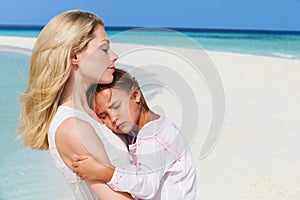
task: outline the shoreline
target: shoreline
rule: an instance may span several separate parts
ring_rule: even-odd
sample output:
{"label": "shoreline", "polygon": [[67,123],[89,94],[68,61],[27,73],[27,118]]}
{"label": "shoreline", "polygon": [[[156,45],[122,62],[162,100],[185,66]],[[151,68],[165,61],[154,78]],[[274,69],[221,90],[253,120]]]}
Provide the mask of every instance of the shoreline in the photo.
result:
{"label": "shoreline", "polygon": [[[13,36],[0,36],[0,51],[14,51],[19,52],[30,53],[33,47],[36,40],[36,38],[27,37]],[[293,59],[289,58],[272,56],[258,55],[242,53],[227,52],[221,51],[204,50],[206,49],[202,50],[204,51],[210,56],[214,57],[219,55],[222,56],[250,56],[254,58],[255,59],[256,57],[259,58],[263,57],[264,58],[278,59],[287,60],[300,60],[300,59]],[[125,45],[144,46],[151,46],[153,45],[142,44],[122,43],[114,43],[118,45]],[[174,47],[168,46],[168,48],[184,48],[182,47]],[[192,50],[194,49],[188,47],[184,49]]]}
{"label": "shoreline", "polygon": [[32,49],[36,40],[36,38],[23,37],[7,36],[0,36],[0,50],[8,50],[13,51],[14,49],[17,51],[22,51],[27,52],[25,53],[31,52]]}
{"label": "shoreline", "polygon": [[[197,169],[198,185],[197,199],[222,199],[226,200],[237,199],[247,200],[258,199],[270,199],[279,200],[284,199],[295,200],[300,198],[300,171],[299,148],[300,138],[299,134],[300,104],[300,95],[299,91],[300,85],[300,60],[263,56],[212,51],[202,51],[213,63],[221,78],[224,87],[226,114],[221,136],[212,152],[203,159],[199,158],[201,138],[196,138],[192,141],[191,148],[194,155]],[[201,131],[207,131],[211,114],[209,100],[209,94],[205,94],[205,85],[199,85],[193,78],[191,71],[186,72],[181,70],[183,77],[191,80],[195,89],[201,88],[201,103],[200,121]],[[0,36],[0,49],[18,50],[26,53],[30,52],[35,42],[35,38],[12,37]],[[113,43],[111,48],[117,52],[129,48],[136,49],[147,45]],[[145,61],[143,57],[136,57],[125,59],[125,64],[133,62],[135,67]],[[172,99],[164,99],[158,95],[161,105],[172,106]],[[182,50],[197,57],[196,51],[191,48]],[[174,66],[174,70],[179,68],[180,64]],[[171,59],[162,55],[162,59]],[[161,76],[167,78],[168,73]],[[171,46],[166,49],[176,49]]]}

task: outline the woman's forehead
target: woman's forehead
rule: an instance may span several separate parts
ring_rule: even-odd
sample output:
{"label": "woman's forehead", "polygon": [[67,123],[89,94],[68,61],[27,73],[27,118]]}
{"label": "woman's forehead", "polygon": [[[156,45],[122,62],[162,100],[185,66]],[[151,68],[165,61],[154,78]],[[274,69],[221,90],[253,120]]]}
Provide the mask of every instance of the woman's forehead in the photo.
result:
{"label": "woman's forehead", "polygon": [[99,25],[96,25],[94,31],[93,36],[95,37],[93,38],[99,41],[109,41],[109,39],[107,34],[103,26]]}

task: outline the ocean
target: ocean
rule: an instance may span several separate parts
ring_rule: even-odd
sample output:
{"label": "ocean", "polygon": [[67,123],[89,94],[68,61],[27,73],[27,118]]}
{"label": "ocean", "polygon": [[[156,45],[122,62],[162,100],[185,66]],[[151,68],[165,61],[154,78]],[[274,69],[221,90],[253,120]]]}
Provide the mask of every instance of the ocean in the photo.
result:
{"label": "ocean", "polygon": [[[126,42],[142,44],[157,44],[171,46],[185,47],[189,48],[185,42],[180,41],[179,36],[184,35],[190,37],[201,47],[206,50],[241,53],[266,56],[278,57],[290,59],[300,59],[300,31],[279,31],[257,30],[235,30],[213,29],[187,29],[183,28],[177,29],[166,29],[148,28],[147,31],[143,31],[144,29],[139,28],[121,27],[123,28],[115,27],[107,27],[107,32],[110,37],[126,31],[130,30],[126,37],[122,37],[122,40],[117,41],[126,43]],[[0,26],[0,36],[10,36],[37,37],[42,27],[21,27]]]}
{"label": "ocean", "polygon": [[[0,88],[1,92],[0,103],[0,125],[1,129],[0,152],[0,200],[8,200],[17,199],[28,200],[51,199],[73,199],[71,192],[64,180],[54,166],[47,151],[33,151],[28,148],[24,148],[16,139],[16,129],[20,110],[18,102],[19,94],[25,90],[30,58],[29,55],[16,52],[9,52],[1,51],[0,45]],[[184,35],[190,37],[200,46],[206,50],[221,51],[250,54],[277,57],[288,59],[300,59],[300,32],[264,31],[215,30],[187,29],[177,29],[177,35]],[[130,31],[122,39],[118,38],[112,41],[121,42],[126,42],[144,44],[175,46],[189,48],[193,48],[192,46],[188,46],[169,31],[153,29],[150,31],[139,29],[136,31]],[[33,27],[0,27],[0,36],[8,36],[37,37],[41,28]],[[128,28],[120,29],[112,27],[107,28],[108,35],[113,38]]]}

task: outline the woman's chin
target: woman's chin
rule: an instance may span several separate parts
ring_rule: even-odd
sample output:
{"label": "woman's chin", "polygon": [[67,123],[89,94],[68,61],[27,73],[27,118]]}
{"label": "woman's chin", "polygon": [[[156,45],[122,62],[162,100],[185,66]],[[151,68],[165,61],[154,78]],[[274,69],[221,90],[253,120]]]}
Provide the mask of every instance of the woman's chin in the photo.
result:
{"label": "woman's chin", "polygon": [[100,84],[108,84],[112,82],[114,77],[113,74],[115,70],[113,69],[106,69],[102,75],[99,81]]}
{"label": "woman's chin", "polygon": [[100,84],[108,84],[112,83],[113,79],[113,78],[112,74],[110,77],[101,77],[101,79],[97,82]]}

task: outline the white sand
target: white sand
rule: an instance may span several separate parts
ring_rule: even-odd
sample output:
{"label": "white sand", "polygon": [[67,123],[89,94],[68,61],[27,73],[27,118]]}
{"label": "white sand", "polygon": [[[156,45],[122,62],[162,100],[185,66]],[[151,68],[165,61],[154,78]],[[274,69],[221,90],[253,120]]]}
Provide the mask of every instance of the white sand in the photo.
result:
{"label": "white sand", "polygon": [[[300,199],[300,161],[299,157],[300,131],[300,91],[300,60],[291,60],[268,57],[207,51],[209,56],[215,65],[222,79],[226,98],[226,117],[221,138],[211,153],[204,159],[198,159],[203,137],[195,137],[191,147],[197,162],[198,186],[198,199],[217,199],[228,200],[239,199],[260,200],[272,199],[276,200],[289,199],[296,200]],[[8,37],[0,37],[0,48],[17,48],[26,52],[33,47],[35,39]],[[161,102],[166,112],[172,107],[172,100],[164,99],[160,95],[155,101]],[[113,44],[115,51],[122,51],[122,48],[135,47],[137,45],[123,44]],[[210,116],[212,112],[203,108],[207,102],[200,105],[201,112]],[[135,65],[136,60],[143,61],[142,57],[137,57],[131,62],[125,59],[124,63]],[[207,130],[208,119],[200,124],[206,127],[200,131]],[[193,77],[187,74],[183,77],[190,79],[193,86]],[[186,50],[191,54],[196,53],[192,50]],[[174,121],[181,120],[175,117]]]}

